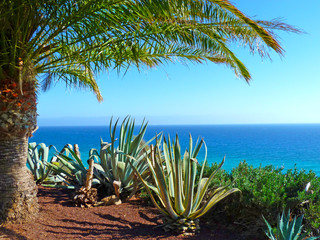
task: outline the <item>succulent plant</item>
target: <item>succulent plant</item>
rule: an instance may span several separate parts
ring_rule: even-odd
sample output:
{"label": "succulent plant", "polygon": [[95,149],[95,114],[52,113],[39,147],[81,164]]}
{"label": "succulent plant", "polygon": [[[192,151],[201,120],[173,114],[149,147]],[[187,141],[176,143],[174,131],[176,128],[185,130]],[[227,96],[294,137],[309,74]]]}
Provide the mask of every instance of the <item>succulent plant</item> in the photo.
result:
{"label": "succulent plant", "polygon": [[49,183],[54,183],[59,182],[62,180],[57,176],[53,175],[52,168],[48,163],[53,163],[56,158],[55,157],[51,157],[49,161],[50,150],[52,150],[56,151],[56,149],[54,145],[47,146],[43,143],[38,144],[35,142],[31,142],[28,146],[27,166],[30,170],[34,177],[34,180],[38,183],[36,184]]}
{"label": "succulent plant", "polygon": [[[53,172],[62,178],[64,183],[65,184],[70,188],[79,188],[86,185],[86,180],[87,170],[83,163],[81,159],[76,153],[71,144],[67,144],[63,149],[62,151],[56,154],[58,164],[54,164],[50,163],[49,164],[51,167]],[[91,184],[97,184],[101,183],[96,179],[93,179],[93,183]]]}
{"label": "succulent plant", "polygon": [[210,183],[214,176],[224,163],[224,159],[213,173],[207,178],[202,178],[203,171],[206,161],[206,154],[200,173],[199,181],[196,181],[197,163],[197,156],[203,144],[205,145],[203,140],[197,142],[194,148],[191,135],[190,134],[189,145],[189,150],[185,151],[184,156],[181,156],[181,152],[178,138],[171,144],[169,136],[168,143],[165,138],[162,145],[163,153],[160,149],[160,141],[157,141],[155,148],[152,148],[151,158],[147,158],[151,174],[153,178],[153,183],[145,179],[139,172],[132,162],[130,162],[137,175],[145,186],[147,191],[150,196],[152,201],[155,206],[163,215],[163,227],[165,231],[190,232],[192,233],[199,229],[199,222],[198,218],[208,212],[216,203],[233,193],[239,191],[238,189],[227,189],[227,186],[221,187],[216,187],[212,192],[206,202],[203,201]]}
{"label": "succulent plant", "polygon": [[134,121],[129,118],[125,118],[121,125],[118,140],[116,137],[116,132],[118,121],[118,119],[112,127],[112,118],[110,122],[110,135],[111,143],[105,142],[101,139],[100,153],[95,149],[91,149],[89,154],[90,158],[94,158],[98,163],[95,163],[95,167],[94,176],[103,184],[108,188],[113,190],[117,196],[121,195],[122,198],[130,197],[139,189],[139,183],[137,178],[129,163],[129,159],[128,155],[132,156],[135,160],[132,164],[142,176],[148,170],[148,164],[143,159],[151,152],[148,145],[154,138],[147,142],[143,140],[147,128],[147,124],[143,122],[137,135],[134,137],[134,131],[135,125]]}
{"label": "succulent plant", "polygon": [[290,211],[289,209],[287,215],[285,215],[284,210],[282,214],[282,215],[278,217],[278,221],[276,230],[274,232],[271,226],[266,219],[262,216],[267,226],[267,230],[265,232],[269,239],[274,240],[313,240],[320,239],[320,237],[312,237],[306,238],[307,234],[301,234],[303,226],[302,223],[303,219],[303,215],[297,218],[296,215],[290,222]]}

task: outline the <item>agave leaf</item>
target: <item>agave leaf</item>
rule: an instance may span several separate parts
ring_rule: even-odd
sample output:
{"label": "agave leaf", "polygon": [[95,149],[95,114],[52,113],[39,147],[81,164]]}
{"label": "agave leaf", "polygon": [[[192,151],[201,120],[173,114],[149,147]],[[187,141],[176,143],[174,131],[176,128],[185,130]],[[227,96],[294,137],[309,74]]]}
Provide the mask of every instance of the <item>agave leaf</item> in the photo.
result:
{"label": "agave leaf", "polygon": [[[133,136],[135,123],[133,122],[131,122],[131,124],[129,126],[128,131],[126,131],[127,142],[126,143],[121,149],[123,150],[127,153],[131,153],[130,150],[132,143],[134,137]],[[129,120],[128,119],[128,123],[129,125]]]}
{"label": "agave leaf", "polygon": [[186,196],[187,201],[186,202],[185,207],[186,205],[185,210],[182,215],[184,217],[186,217],[190,215],[192,210],[194,194],[194,189],[196,176],[197,166],[197,160],[192,158],[188,160],[192,162],[188,166],[189,169],[190,167],[190,172],[188,178],[188,185]]}
{"label": "agave leaf", "polygon": [[60,154],[62,154],[68,157],[69,157],[70,153],[70,150],[73,150],[73,146],[70,144],[66,144],[62,150],[61,149]]}
{"label": "agave leaf", "polygon": [[60,162],[66,167],[73,173],[77,172],[76,171],[81,169],[79,165],[78,167],[77,164],[71,164],[74,163],[72,159],[64,155],[58,154],[60,155],[56,155]]}
{"label": "agave leaf", "polygon": [[110,188],[112,188],[112,183],[111,185],[112,180],[109,175],[107,175],[105,171],[103,169],[101,170],[97,169],[95,165],[94,172],[94,174],[95,178],[93,178],[99,180],[99,182]]}
{"label": "agave leaf", "polygon": [[262,214],[263,219],[265,222],[267,226],[268,230],[269,231],[265,231],[265,233],[269,239],[270,238],[272,240],[276,240],[276,239],[273,232],[272,228],[268,221],[267,221],[263,215]]}
{"label": "agave leaf", "polygon": [[155,168],[156,177],[158,182],[158,186],[161,198],[163,200],[164,204],[164,206],[172,218],[176,218],[178,217],[178,213],[175,212],[173,207],[172,204],[165,180],[164,172],[162,170],[156,158],[155,161]]}
{"label": "agave leaf", "polygon": [[[167,211],[160,206],[159,205],[155,199],[151,191],[151,185],[146,182],[141,176],[140,174],[134,167],[131,163],[130,161],[129,163],[145,187],[154,205],[159,211],[165,215],[170,216],[172,216],[173,213],[173,217],[178,218],[178,215],[174,215],[175,214],[173,211],[171,214]],[[156,189],[155,194],[156,192],[157,196],[160,196],[160,194],[158,191],[157,193],[157,188],[153,188]],[[163,202],[162,203],[164,207],[165,205],[165,203]],[[162,201],[162,198],[159,197],[160,200]],[[131,158],[130,155],[129,157]]]}
{"label": "agave leaf", "polygon": [[101,142],[100,145],[100,152],[99,156],[100,158],[100,162],[102,166],[106,172],[110,170],[111,164],[109,161],[108,152],[108,150],[111,145],[112,144],[106,143],[108,142],[103,142],[102,138],[100,141]]}
{"label": "agave leaf", "polygon": [[126,142],[126,135],[129,122],[130,121],[126,121],[127,117],[126,117],[121,125],[120,130],[119,143],[119,147],[120,149],[124,149],[124,145]]}
{"label": "agave leaf", "polygon": [[[50,149],[52,149],[56,150],[56,148],[52,145],[47,146],[43,143],[35,144],[37,143],[33,142],[28,144],[27,166],[28,166],[33,175],[35,180],[39,183],[41,183],[46,180],[47,182],[49,174],[51,174],[51,170],[46,163],[49,162],[49,153]],[[50,162],[54,159],[52,158],[51,157]]]}
{"label": "agave leaf", "polygon": [[69,151],[73,158],[76,160],[77,164],[76,166],[79,167],[80,170],[85,171],[86,171],[86,170],[85,166],[84,166],[82,161],[73,150],[69,149]]}
{"label": "agave leaf", "polygon": [[284,231],[286,226],[285,225],[284,220],[286,219],[284,211],[284,209],[281,216],[279,216],[279,218],[277,232],[278,236],[280,233],[281,237],[285,238],[284,237],[285,235],[285,231]]}
{"label": "agave leaf", "polygon": [[125,164],[124,162],[119,162],[117,163],[117,167],[118,175],[119,179],[123,179],[124,178]]}
{"label": "agave leaf", "polygon": [[95,177],[96,177],[101,181],[106,182],[98,175],[101,174],[109,183],[113,182],[112,174],[108,171],[105,171],[101,165],[94,163],[94,169],[100,174],[95,174],[94,172]]}
{"label": "agave leaf", "polygon": [[145,133],[146,131],[147,125],[143,126],[142,126],[139,133],[134,139],[131,143],[128,153],[129,154],[133,156],[137,156],[142,149],[141,147],[140,147]]}
{"label": "agave leaf", "polygon": [[39,144],[35,147],[40,149],[38,150],[39,156],[39,160],[42,162],[46,162],[48,161],[49,151],[49,147],[48,147],[43,143],[41,143]]}
{"label": "agave leaf", "polygon": [[[56,164],[48,163],[48,165],[50,165],[59,176],[60,174],[60,176],[63,174],[68,177],[71,178],[73,178],[73,175],[68,172],[62,168],[58,166],[54,165]],[[66,177],[62,176],[63,178],[64,180],[65,178]]]}
{"label": "agave leaf", "polygon": [[176,134],[176,140],[174,148],[174,157],[175,161],[174,170],[176,174],[174,189],[175,190],[174,193],[175,198],[174,205],[175,203],[175,208],[178,214],[180,214],[185,210],[183,205],[182,192],[183,191],[182,187],[182,177],[183,179],[182,172],[182,164],[180,151],[180,147],[178,137]]}
{"label": "agave leaf", "polygon": [[[294,236],[299,236],[297,235],[301,234],[302,228],[303,215],[302,215],[298,218],[296,219],[298,220],[296,220],[292,230],[291,229],[292,234],[292,238]],[[297,237],[296,239],[298,239]]]}
{"label": "agave leaf", "polygon": [[[129,167],[126,166],[126,174],[123,179],[124,183],[124,184],[127,188],[130,187],[132,181],[133,181],[135,174],[131,167],[129,163]],[[142,173],[146,171],[148,168],[148,166],[146,162],[141,160],[142,161],[136,161],[132,160],[132,162],[131,162],[135,168],[136,168],[138,172]],[[130,161],[129,157],[128,159],[127,157],[126,165],[128,161]]]}
{"label": "agave leaf", "polygon": [[288,221],[288,228],[286,230],[286,236],[288,236],[290,237],[288,238],[293,240],[294,234],[293,236],[294,230],[293,232],[296,222],[296,218],[295,216],[291,222]]}
{"label": "agave leaf", "polygon": [[111,162],[112,172],[115,180],[120,181],[118,171],[118,160],[119,156],[118,152],[115,152],[111,158]]}
{"label": "agave leaf", "polygon": [[[189,149],[190,155],[192,155],[193,151],[193,142],[192,137],[190,132],[189,134]],[[195,159],[196,156],[190,156],[191,158],[194,157]]]}
{"label": "agave leaf", "polygon": [[80,170],[76,172],[75,175],[76,179],[80,186],[81,184],[81,186],[85,185],[85,180],[84,182],[86,175]]}
{"label": "agave leaf", "polygon": [[[199,202],[200,194],[205,185],[198,184],[198,186],[196,194],[194,201],[194,204],[192,209],[195,210],[197,207]],[[199,178],[200,183],[203,182],[202,179],[203,174],[205,165],[206,165],[207,157],[207,147],[202,138],[201,141],[202,142],[203,142],[205,149],[205,155],[200,172]],[[201,145],[198,142],[199,139],[198,138],[196,145],[197,146]],[[196,157],[195,155],[194,157]],[[191,138],[191,135],[190,136]]]}
{"label": "agave leaf", "polygon": [[[225,160],[225,156],[222,161],[218,166],[218,167],[209,177],[207,181],[206,181],[204,186],[203,186],[201,190],[199,185],[198,187],[198,191],[200,191],[199,195],[197,195],[197,196],[194,203],[193,207],[193,211],[195,211],[199,206],[202,201],[207,190],[209,186],[209,184],[218,171],[222,166]],[[203,165],[202,168],[204,167]]]}
{"label": "agave leaf", "polygon": [[168,185],[170,196],[174,196],[174,186],[175,172],[173,171],[172,160],[171,156],[168,149],[168,145],[166,139],[167,138],[164,138],[163,147],[163,151],[164,155],[165,163],[168,179]]}
{"label": "agave leaf", "polygon": [[228,190],[227,190],[223,188],[224,189],[222,189],[214,194],[207,203],[194,213],[189,216],[192,218],[198,218],[205,214],[208,210],[221,200],[225,198],[231,194],[237,192],[241,190],[235,188]]}
{"label": "agave leaf", "polygon": [[[192,155],[191,156],[192,158],[196,158],[201,148],[203,143],[204,143],[203,139],[200,140],[200,142],[198,138],[196,145],[196,147]],[[191,135],[190,136],[191,138]]]}
{"label": "agave leaf", "polygon": [[[158,189],[159,187],[159,183],[156,172],[154,168],[155,167],[151,161],[151,159],[147,158],[147,163],[148,161],[150,171],[153,176],[154,181],[157,187]],[[132,165],[130,161],[131,167]],[[135,168],[132,169],[135,170]],[[160,194],[161,193],[157,194],[160,195]]]}
{"label": "agave leaf", "polygon": [[92,180],[92,185],[97,185],[102,183],[98,180],[99,179],[94,178]]}
{"label": "agave leaf", "polygon": [[[188,151],[186,150],[183,157],[182,165],[183,183],[183,192],[182,190],[183,205],[186,206],[187,204],[188,198],[184,196],[188,196],[188,195],[190,192],[191,177],[190,173],[191,169],[190,164],[190,157]],[[192,190],[193,192],[193,189]]]}

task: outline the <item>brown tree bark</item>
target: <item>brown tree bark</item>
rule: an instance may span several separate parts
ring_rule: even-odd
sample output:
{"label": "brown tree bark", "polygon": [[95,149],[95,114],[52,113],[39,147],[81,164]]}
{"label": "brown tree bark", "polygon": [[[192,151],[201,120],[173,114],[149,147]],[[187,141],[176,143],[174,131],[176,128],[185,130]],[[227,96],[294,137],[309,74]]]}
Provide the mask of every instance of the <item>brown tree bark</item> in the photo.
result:
{"label": "brown tree bark", "polygon": [[35,83],[31,82],[25,82],[20,86],[11,79],[7,79],[6,81],[2,81],[0,85],[0,223],[15,222],[17,223],[24,222],[34,219],[38,212],[37,189],[36,184],[31,173],[27,168],[26,164],[28,149],[28,137],[30,137],[37,127],[36,120],[36,91]]}
{"label": "brown tree bark", "polygon": [[15,222],[22,222],[31,221],[38,213],[37,188],[32,175],[26,166],[27,152],[28,143],[26,137],[21,138],[6,140],[0,140],[0,223]]}

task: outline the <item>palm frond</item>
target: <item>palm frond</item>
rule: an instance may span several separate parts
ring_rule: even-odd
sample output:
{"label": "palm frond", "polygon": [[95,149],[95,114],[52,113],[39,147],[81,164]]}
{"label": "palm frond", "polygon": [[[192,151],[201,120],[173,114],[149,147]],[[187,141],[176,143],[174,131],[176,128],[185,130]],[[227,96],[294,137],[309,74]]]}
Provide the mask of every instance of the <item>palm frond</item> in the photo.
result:
{"label": "palm frond", "polygon": [[48,89],[55,81],[65,81],[67,86],[78,87],[87,87],[95,93],[98,99],[102,100],[95,78],[96,74],[103,70],[116,69],[120,71],[134,65],[139,69],[144,66],[151,67],[169,62],[179,61],[201,63],[205,61],[225,64],[234,70],[236,74],[247,81],[251,79],[249,71],[231,50],[234,43],[249,47],[250,51],[259,53],[261,57],[267,57],[271,49],[281,55],[283,50],[278,42],[275,32],[279,31],[296,32],[302,31],[282,22],[278,19],[269,21],[253,20],[248,17],[227,0],[182,0],[178,1],[160,0],[75,0],[60,1],[48,0],[19,0],[0,2],[0,81],[9,77],[20,81],[35,81],[37,75],[43,78],[42,85],[44,90]]}

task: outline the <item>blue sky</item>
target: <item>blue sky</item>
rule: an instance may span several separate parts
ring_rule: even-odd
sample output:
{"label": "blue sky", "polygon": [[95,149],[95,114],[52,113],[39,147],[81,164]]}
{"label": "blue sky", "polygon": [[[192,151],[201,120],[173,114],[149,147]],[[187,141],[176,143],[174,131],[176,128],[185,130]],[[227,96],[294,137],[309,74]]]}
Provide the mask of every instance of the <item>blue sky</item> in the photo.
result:
{"label": "blue sky", "polygon": [[320,113],[319,109],[320,97],[319,91],[320,87],[319,66],[320,47],[319,14],[320,0],[311,0],[303,4],[297,0],[270,0],[266,1],[240,0],[234,2],[237,7],[247,15],[256,19],[269,20],[280,16],[285,22],[303,29],[307,34],[300,34],[279,33],[281,43],[286,52],[283,58],[271,52],[272,61],[254,56],[240,48],[235,47],[235,53],[244,62],[251,72],[252,78],[250,85],[237,78],[232,70],[222,65],[215,65],[211,63],[201,65],[191,63],[186,66],[179,63],[165,65],[150,69],[144,69],[139,72],[133,68],[124,76],[115,72],[103,73],[97,78],[104,98],[104,103],[98,103],[94,95],[86,90],[66,89],[63,83],[58,84],[47,92],[40,92],[38,96],[38,122],[39,126],[50,125],[105,125],[109,120],[110,116],[119,117],[130,115],[138,120],[145,118],[152,124],[240,124],[263,123],[320,123]]}

